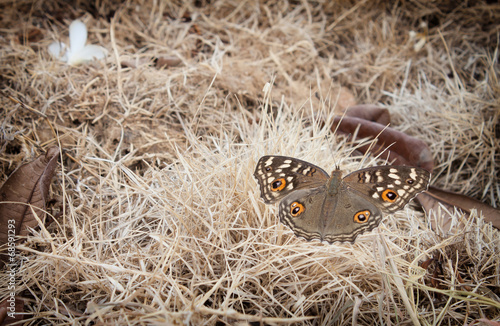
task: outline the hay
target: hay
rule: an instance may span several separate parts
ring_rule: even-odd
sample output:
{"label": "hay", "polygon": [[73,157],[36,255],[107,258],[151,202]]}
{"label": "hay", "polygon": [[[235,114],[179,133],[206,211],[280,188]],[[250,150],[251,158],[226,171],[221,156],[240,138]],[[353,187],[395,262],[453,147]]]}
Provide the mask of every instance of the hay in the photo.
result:
{"label": "hay", "polygon": [[[26,320],[38,323],[163,324],[217,325],[242,323],[323,325],[380,324],[468,324],[479,318],[499,319],[500,239],[498,231],[474,216],[459,233],[448,237],[434,232],[414,204],[384,220],[380,227],[351,244],[327,245],[298,239],[277,220],[277,207],[263,205],[252,173],[259,156],[266,154],[290,155],[315,163],[330,172],[337,165],[348,171],[381,163],[372,158],[355,156],[356,145],[335,137],[322,121],[331,121],[338,104],[350,96],[360,103],[381,103],[392,112],[393,126],[428,142],[437,165],[432,183],[473,196],[495,206],[500,202],[498,45],[500,6],[479,1],[447,9],[448,2],[344,2],[323,4],[270,1],[263,3],[222,0],[214,3],[196,2],[121,4],[110,1],[97,2],[100,7],[51,2],[8,2],[2,5],[1,80],[3,93],[21,100],[40,113],[28,111],[2,95],[2,182],[15,167],[41,149],[55,144],[64,149],[64,161],[51,187],[57,201],[52,213],[65,212],[53,224],[34,231],[18,249],[20,263],[15,294],[25,299]],[[47,45],[66,36],[68,26],[75,17],[83,20],[89,29],[89,42],[105,46],[111,54],[107,59],[72,68],[49,57]],[[157,70],[153,60],[166,56],[178,56],[182,65]],[[9,295],[2,271],[1,299]],[[418,265],[432,257],[436,260],[426,269]],[[422,39],[425,43],[417,52],[414,45]],[[43,35],[33,40],[35,29]]]}

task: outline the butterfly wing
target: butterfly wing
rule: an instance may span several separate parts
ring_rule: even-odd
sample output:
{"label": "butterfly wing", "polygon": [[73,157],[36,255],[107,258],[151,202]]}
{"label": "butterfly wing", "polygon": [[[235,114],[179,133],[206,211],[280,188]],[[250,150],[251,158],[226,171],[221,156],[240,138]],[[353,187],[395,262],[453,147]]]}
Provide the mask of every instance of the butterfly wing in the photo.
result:
{"label": "butterfly wing", "polygon": [[311,189],[303,189],[292,192],[281,201],[279,205],[279,215],[280,221],[291,229],[297,237],[302,237],[309,241],[314,239],[321,240],[323,235],[321,231],[322,211],[322,206],[325,201],[326,191],[326,186],[324,185],[319,187]]}
{"label": "butterfly wing", "polygon": [[354,242],[358,235],[371,231],[379,225],[383,217],[381,210],[375,204],[356,194],[342,189],[336,197],[337,199],[335,206],[325,203],[323,210],[324,227],[323,228],[323,240],[332,243],[336,241],[345,242]]}
{"label": "butterfly wing", "polygon": [[404,208],[408,202],[421,192],[427,190],[430,179],[430,173],[423,169],[415,167],[399,166],[377,166],[356,171],[343,178],[342,182],[344,187],[350,192],[354,192],[380,207],[384,212],[391,213]]}
{"label": "butterfly wing", "polygon": [[278,201],[294,191],[306,188],[313,188],[321,186],[325,184],[329,177],[328,173],[319,167],[305,161],[299,160],[294,158],[282,156],[262,156],[257,164],[254,175],[258,182],[260,187],[261,195],[265,203],[270,204]]}
{"label": "butterfly wing", "polygon": [[307,240],[318,240],[332,243],[336,241],[343,242],[354,242],[358,235],[369,231],[377,227],[382,219],[382,212],[372,203],[354,193],[350,193],[347,191],[340,191],[334,194],[330,194],[327,189],[326,185],[312,189],[304,189],[292,192],[282,200],[279,206],[279,211],[280,221],[289,227],[294,232],[296,236],[305,238]]}

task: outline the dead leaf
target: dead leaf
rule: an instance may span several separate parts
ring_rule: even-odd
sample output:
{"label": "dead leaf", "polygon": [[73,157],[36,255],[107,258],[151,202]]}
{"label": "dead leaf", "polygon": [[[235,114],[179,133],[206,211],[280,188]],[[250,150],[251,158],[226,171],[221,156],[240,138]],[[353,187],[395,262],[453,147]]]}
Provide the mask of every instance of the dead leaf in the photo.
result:
{"label": "dead leaf", "polygon": [[0,326],[8,325],[13,323],[24,319],[24,315],[22,314],[24,311],[24,301],[17,297],[13,297],[9,296],[0,303]]}
{"label": "dead leaf", "polygon": [[430,258],[425,261],[421,263],[420,267],[427,270],[429,266],[434,260],[434,258]]}
{"label": "dead leaf", "polygon": [[480,322],[486,324],[488,326],[500,326],[500,322],[491,320],[485,318],[481,318],[476,320],[470,325],[477,325],[476,321],[477,322]]}
{"label": "dead leaf", "polygon": [[174,67],[179,65],[182,62],[178,57],[174,56],[169,56],[165,57],[160,57],[156,58],[155,63],[155,65],[157,69],[164,68]]}
{"label": "dead leaf", "polygon": [[[475,209],[479,212],[481,210],[486,222],[491,222],[494,227],[500,229],[500,210],[492,207],[480,201],[464,195],[446,191],[433,187],[429,187],[428,191],[422,193],[417,196],[417,200],[421,203],[431,223],[431,227],[436,231],[441,230],[446,233],[452,231],[452,219],[455,209],[459,209],[470,217],[471,210]],[[457,225],[455,228],[463,227],[463,225]]]}
{"label": "dead leaf", "polygon": [[371,104],[361,104],[359,105],[355,105],[347,108],[346,113],[347,116],[359,118],[361,119],[378,123],[384,126],[388,125],[390,122],[390,115],[388,110],[384,108],[380,108],[379,106]]}
{"label": "dead leaf", "polygon": [[420,140],[401,132],[381,124],[354,117],[345,116],[343,117],[336,117],[330,130],[335,131],[338,125],[337,132],[348,135],[354,135],[358,127],[357,137],[362,138],[377,138],[375,146],[366,145],[358,148],[361,152],[365,153],[369,151],[374,155],[380,155],[381,159],[386,159],[394,165],[403,165],[420,167],[432,172],[433,168],[433,162],[430,150],[426,143]]}
{"label": "dead leaf", "polygon": [[[46,203],[51,180],[55,172],[59,155],[59,147],[53,147],[48,149],[46,154],[40,156],[32,162],[23,165],[16,169],[3,185],[0,189],[0,225],[6,226],[0,229],[0,246],[2,249],[0,256],[0,261],[5,261],[9,256],[3,253],[6,249],[9,239],[13,234],[25,236],[28,232],[28,227],[32,228],[39,225],[33,214],[34,211],[40,219],[44,221]],[[9,226],[14,224],[14,228]]]}

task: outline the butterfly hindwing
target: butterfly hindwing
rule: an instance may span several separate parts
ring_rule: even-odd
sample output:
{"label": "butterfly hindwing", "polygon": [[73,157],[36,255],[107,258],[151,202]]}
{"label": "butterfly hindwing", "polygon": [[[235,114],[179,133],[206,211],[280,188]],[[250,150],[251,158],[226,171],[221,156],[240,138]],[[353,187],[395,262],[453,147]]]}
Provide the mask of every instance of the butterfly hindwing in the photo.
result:
{"label": "butterfly hindwing", "polygon": [[336,241],[345,242],[354,242],[357,236],[361,234],[369,231],[377,227],[382,219],[382,212],[372,203],[359,196],[352,196],[346,192],[340,192],[334,195],[328,193],[326,186],[322,186],[317,188],[297,190],[285,197],[279,204],[279,213],[280,221],[291,229],[297,237],[302,237],[309,241],[314,240],[324,241],[331,243]]}

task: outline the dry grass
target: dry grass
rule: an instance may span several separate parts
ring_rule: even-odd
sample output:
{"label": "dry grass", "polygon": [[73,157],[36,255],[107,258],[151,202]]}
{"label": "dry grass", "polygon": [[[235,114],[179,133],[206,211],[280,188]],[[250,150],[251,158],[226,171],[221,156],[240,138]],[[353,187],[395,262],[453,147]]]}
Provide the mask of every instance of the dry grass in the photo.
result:
{"label": "dry grass", "polygon": [[[433,150],[436,166],[433,184],[473,196],[496,206],[500,202],[499,135],[500,90],[498,57],[500,6],[476,0],[455,8],[446,1],[389,3],[368,1],[331,3],[269,1],[264,3],[231,1],[171,3],[144,1],[129,6],[110,1],[99,1],[99,7],[54,2],[6,1],[1,5],[1,86],[4,94],[16,97],[41,113],[31,113],[2,96],[1,155],[2,182],[23,159],[29,159],[39,149],[58,144],[66,154],[50,191],[58,201],[52,210],[65,212],[50,225],[35,231],[18,250],[20,261],[16,291],[25,301],[31,323],[87,323],[217,325],[242,323],[326,325],[377,324],[464,325],[480,318],[500,319],[500,233],[474,215],[458,233],[444,237],[431,230],[422,213],[409,207],[386,219],[376,231],[359,237],[356,243],[327,245],[298,239],[277,220],[277,207],[263,205],[252,173],[259,156],[266,154],[290,155],[316,163],[329,171],[337,164],[348,171],[381,162],[351,155],[356,145],[336,138],[321,122],[333,118],[340,86],[350,91],[358,103],[380,103],[390,109],[394,127],[425,140]],[[54,60],[45,50],[52,41],[66,37],[70,20],[80,18],[89,26],[89,42],[105,46],[111,52],[106,61],[71,67]],[[154,58],[177,55],[183,64],[166,69],[155,69]],[[428,30],[424,47],[416,52],[409,31],[426,32],[420,23],[427,22]],[[28,33],[36,28],[42,33],[36,40],[27,41]],[[426,270],[418,265],[430,257],[437,258]],[[136,62],[135,68],[121,66],[123,61]],[[2,283],[1,297],[8,295]]]}

